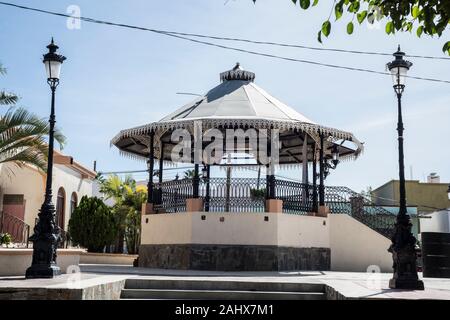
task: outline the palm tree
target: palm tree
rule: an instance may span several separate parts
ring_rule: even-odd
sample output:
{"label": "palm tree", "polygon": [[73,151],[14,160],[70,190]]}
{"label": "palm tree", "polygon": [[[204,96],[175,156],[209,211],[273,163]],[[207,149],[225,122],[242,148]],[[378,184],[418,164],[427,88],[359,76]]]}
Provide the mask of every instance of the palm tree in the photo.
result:
{"label": "palm tree", "polygon": [[121,204],[124,194],[124,181],[117,175],[110,175],[107,179],[103,179],[103,177],[100,181],[100,192],[104,194],[107,201],[109,198],[114,200],[115,204]]}
{"label": "palm tree", "polygon": [[[40,118],[23,108],[18,108],[14,106],[19,98],[14,94],[3,91],[0,91],[0,105],[10,106],[6,113],[0,116],[0,164],[10,162],[20,167],[26,164],[31,164],[44,171],[46,170],[47,156],[48,147],[45,138],[49,132],[49,124],[45,119]],[[55,139],[62,147],[65,142],[65,138],[59,130],[55,130]],[[7,71],[0,65],[0,75],[4,75]]]}
{"label": "palm tree", "polygon": [[187,179],[193,179],[195,175],[195,170],[193,169],[189,169],[185,171],[184,174],[184,178]]}
{"label": "palm tree", "polygon": [[126,176],[123,180],[117,175],[112,175],[105,179],[99,179],[100,183],[100,191],[105,195],[106,199],[114,199],[115,203],[113,209],[117,217],[119,231],[118,238],[116,242],[116,253],[123,253],[123,240],[126,240],[129,253],[136,253],[139,244],[140,218],[140,211],[143,203],[146,201],[147,193],[137,187],[136,182],[131,176]]}
{"label": "palm tree", "polygon": [[[0,105],[11,105],[17,103],[19,97],[14,94],[6,92],[2,90],[0,90]],[[3,67],[1,63],[0,64],[0,75],[5,75],[6,73],[6,68]]]}

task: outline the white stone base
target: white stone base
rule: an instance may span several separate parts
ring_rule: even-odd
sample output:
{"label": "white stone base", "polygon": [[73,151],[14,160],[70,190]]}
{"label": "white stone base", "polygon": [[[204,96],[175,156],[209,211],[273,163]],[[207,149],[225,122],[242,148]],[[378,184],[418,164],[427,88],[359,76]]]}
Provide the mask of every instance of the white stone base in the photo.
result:
{"label": "white stone base", "polygon": [[[25,276],[26,269],[31,266],[33,249],[14,249],[0,248],[0,276]],[[68,266],[79,266],[80,254],[85,251],[81,249],[57,249],[57,264],[60,268],[62,273],[66,273]]]}
{"label": "white stone base", "polygon": [[133,265],[134,260],[139,256],[137,255],[122,254],[100,253],[95,253],[83,252],[80,257],[80,264],[94,264],[117,265]]}
{"label": "white stone base", "polygon": [[367,226],[347,215],[341,214],[331,214],[326,217],[278,213],[230,213],[208,212],[183,212],[143,216],[142,223],[141,244],[152,246],[166,245],[176,248],[188,245],[195,248],[199,245],[236,246],[269,246],[283,248],[328,248],[331,253],[331,270],[359,272],[375,271],[392,272],[392,256],[387,250],[390,244],[390,240]]}

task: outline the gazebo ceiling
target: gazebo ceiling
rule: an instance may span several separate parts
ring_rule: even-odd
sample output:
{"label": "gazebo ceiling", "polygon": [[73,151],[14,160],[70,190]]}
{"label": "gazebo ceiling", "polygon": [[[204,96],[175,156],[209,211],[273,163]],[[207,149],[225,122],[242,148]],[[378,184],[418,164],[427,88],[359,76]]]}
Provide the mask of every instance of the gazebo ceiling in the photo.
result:
{"label": "gazebo ceiling", "polygon": [[[170,152],[173,146],[170,141],[170,135],[173,130],[180,128],[188,129],[192,134],[195,121],[201,121],[203,129],[217,128],[223,131],[227,128],[253,128],[257,130],[266,129],[280,129],[280,163],[298,163],[302,156],[302,144],[306,136],[310,138],[307,143],[318,146],[319,135],[323,134],[326,139],[325,146],[325,154],[330,154],[331,147],[338,142],[340,156],[356,158],[362,150],[363,146],[351,133],[319,125],[269,94],[254,83],[255,73],[243,70],[238,63],[233,69],[220,74],[222,83],[210,90],[204,95],[187,104],[161,119],[160,121],[121,131],[111,142],[123,152],[128,155],[143,157],[149,157],[149,138],[150,132],[155,132],[155,141],[156,157],[160,159],[161,141],[164,141],[164,160],[170,160]],[[354,149],[342,145],[342,141],[351,141],[355,145]],[[313,148],[309,148],[308,160],[313,161],[312,152]]]}

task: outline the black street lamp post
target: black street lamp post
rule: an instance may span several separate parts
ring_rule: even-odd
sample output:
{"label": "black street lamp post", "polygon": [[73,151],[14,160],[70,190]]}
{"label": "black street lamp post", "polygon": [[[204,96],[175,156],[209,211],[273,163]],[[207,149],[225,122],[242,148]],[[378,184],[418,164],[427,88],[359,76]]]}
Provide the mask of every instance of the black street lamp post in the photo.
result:
{"label": "black street lamp post", "polygon": [[399,164],[399,179],[400,205],[391,245],[389,249],[393,256],[393,265],[394,273],[392,278],[389,283],[389,287],[393,289],[411,289],[424,290],[424,283],[418,278],[416,263],[417,256],[416,253],[416,240],[411,231],[412,226],[410,217],[407,213],[404,167],[403,134],[404,129],[402,117],[401,102],[402,94],[405,87],[405,79],[407,72],[412,65],[412,63],[403,59],[405,53],[401,52],[399,46],[397,51],[393,54],[395,59],[386,65],[392,75],[393,81],[393,87],[397,96],[398,106],[398,122],[397,126],[398,136]]}
{"label": "black street lamp post", "polygon": [[151,132],[150,136],[149,151],[149,158],[147,162],[148,175],[147,194],[147,203],[149,204],[154,202],[154,187],[153,183],[154,169],[154,132]]}
{"label": "black street lamp post", "polygon": [[55,92],[59,82],[60,72],[62,63],[67,58],[56,53],[58,48],[52,39],[51,44],[47,46],[49,52],[44,55],[43,63],[44,62],[47,74],[47,81],[51,89],[51,112],[49,122],[50,126],[49,131],[48,156],[46,185],[44,202],[41,207],[39,214],[39,220],[34,229],[34,234],[29,238],[33,243],[33,251],[32,264],[26,271],[26,278],[52,278],[60,274],[60,268],[56,265],[57,249],[60,238],[60,233],[55,221],[55,207],[52,202],[52,182],[53,160],[54,137],[55,115]]}

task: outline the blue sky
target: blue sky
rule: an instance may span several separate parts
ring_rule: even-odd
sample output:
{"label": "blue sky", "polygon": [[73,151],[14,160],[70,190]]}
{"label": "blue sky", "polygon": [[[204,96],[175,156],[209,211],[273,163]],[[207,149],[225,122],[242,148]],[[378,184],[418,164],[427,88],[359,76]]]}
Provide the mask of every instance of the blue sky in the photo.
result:
{"label": "blue sky", "polygon": [[[219,72],[230,69],[238,60],[243,67],[256,73],[256,83],[274,96],[320,124],[353,132],[365,145],[366,151],[357,161],[342,163],[326,181],[331,185],[346,185],[358,191],[370,186],[376,187],[398,176],[396,130],[396,102],[390,77],[327,68],[260,57],[204,46],[150,33],[91,24],[82,22],[80,30],[68,30],[65,19],[0,6],[0,60],[8,69],[8,76],[0,78],[0,86],[21,95],[21,105],[44,117],[48,117],[50,97],[41,58],[52,35],[67,59],[65,63],[57,98],[57,121],[69,140],[64,152],[90,167],[95,159],[100,171],[145,169],[145,164],[121,157],[115,148],[110,148],[109,141],[119,130],[158,120],[192,99],[175,92],[204,93],[219,83]],[[316,39],[317,31],[330,12],[331,2],[322,0],[318,6],[306,11],[294,6],[290,0],[258,0],[255,6],[250,0],[142,1],[97,0],[93,1],[26,1],[12,2],[65,13],[68,5],[79,5],[84,16],[159,29],[320,46]],[[404,95],[405,147],[406,176],[410,179],[410,165],[413,170],[413,178],[423,180],[431,172],[437,172],[443,181],[450,181],[450,143],[450,85],[410,79]],[[449,37],[448,30],[440,39],[425,37],[419,39],[413,34],[385,35],[384,22],[380,29],[369,29],[365,24],[355,29],[353,36],[346,35],[345,26],[352,16],[345,16],[332,25],[331,37],[324,40],[324,47],[372,51],[393,52],[399,43],[407,54],[444,56],[440,48]],[[383,71],[390,57],[343,54],[227,43],[234,46],[297,58]],[[410,75],[450,80],[450,61],[414,59]],[[300,170],[289,176],[301,175]]]}

